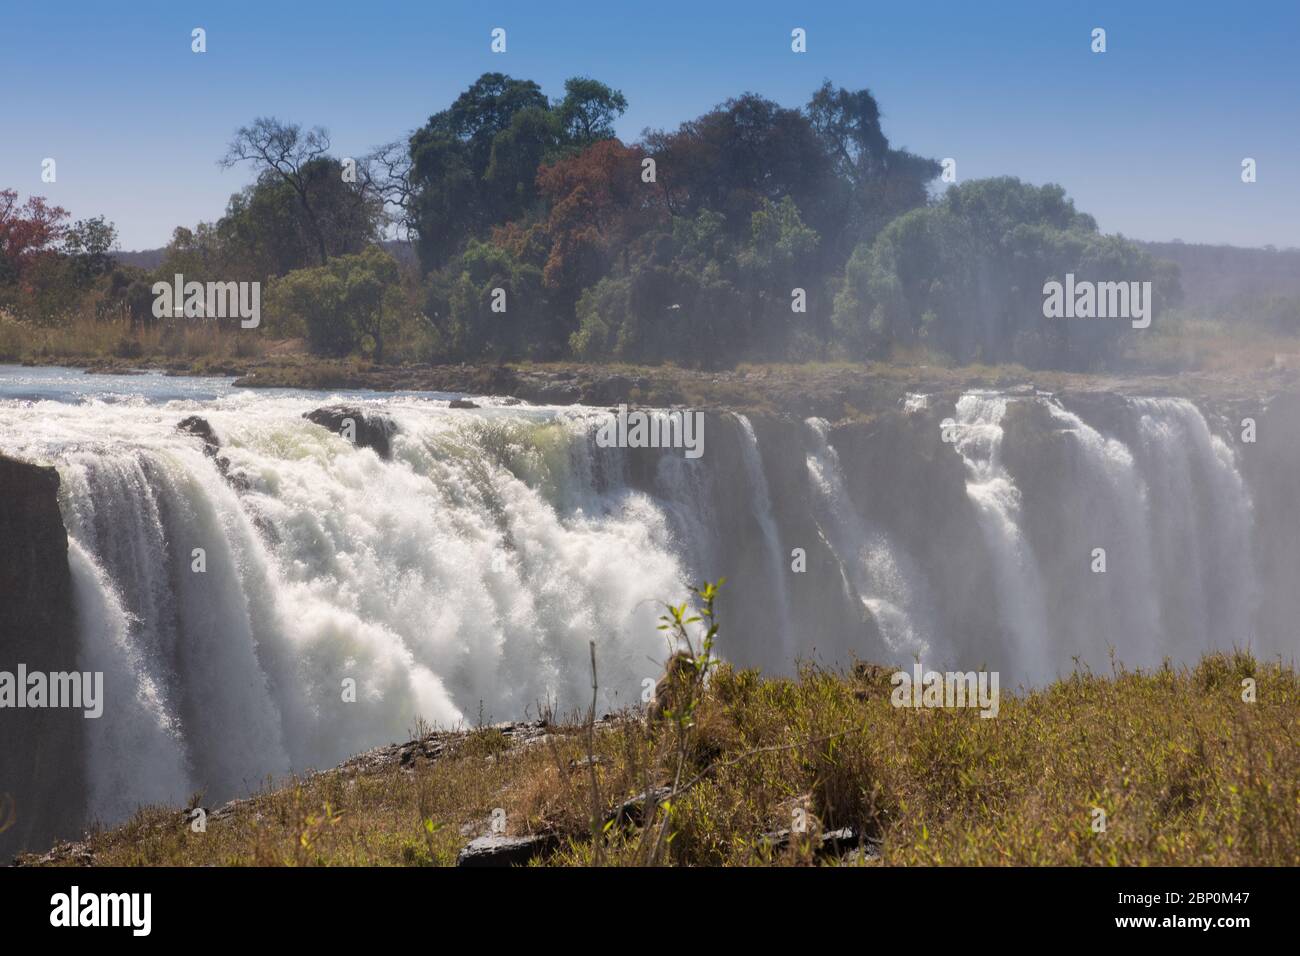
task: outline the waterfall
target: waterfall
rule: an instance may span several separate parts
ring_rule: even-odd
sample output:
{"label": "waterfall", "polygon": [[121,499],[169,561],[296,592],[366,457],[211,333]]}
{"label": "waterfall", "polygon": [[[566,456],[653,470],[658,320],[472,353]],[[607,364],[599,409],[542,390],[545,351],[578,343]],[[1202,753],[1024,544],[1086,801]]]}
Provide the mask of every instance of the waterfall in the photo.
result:
{"label": "waterfall", "polygon": [[820,525],[844,572],[846,583],[875,617],[884,639],[900,657],[928,660],[930,627],[918,627],[916,620],[921,613],[916,593],[923,585],[921,571],[882,531],[868,528],[851,501],[838,453],[827,439],[828,423],[823,419],[811,418],[804,421],[813,444],[805,460],[812,487],[822,513]]}
{"label": "waterfall", "polygon": [[88,784],[87,804],[91,817],[110,823],[126,818],[141,803],[175,804],[185,800],[195,788],[188,766],[182,732],[165,684],[155,674],[155,664],[131,638],[132,619],[118,601],[111,582],[93,558],[75,538],[69,541],[69,563],[81,633],[81,646],[76,666],[82,670],[104,673],[105,708],[100,718],[85,721],[87,734]]}
{"label": "waterfall", "polygon": [[780,542],[756,434],[748,417],[739,414],[735,416],[740,429],[742,461],[752,497],[754,514],[762,532],[771,568],[771,583],[776,599],[779,626],[782,628],[779,641],[784,661],[791,662],[798,652],[793,645],[792,622],[786,577],[787,569],[785,554]]}
{"label": "waterfall", "polygon": [[686,576],[665,508],[646,494],[629,489],[590,440],[591,413],[538,412],[472,416],[417,401],[390,406],[400,430],[390,463],[301,418],[319,400],[230,399],[199,409],[222,438],[222,452],[245,487],[233,488],[193,439],[174,430],[192,405],[157,407],[122,404],[0,406],[6,451],[53,459],[59,470],[87,665],[106,672],[108,702],[91,758],[92,811],[115,821],[143,802],[181,802],[196,789],[217,800],[248,791],[267,776],[330,766],[368,747],[407,737],[419,718],[444,727],[471,720],[515,718],[548,703],[570,713],[590,698],[587,642],[596,639],[604,710],[639,703],[643,679],[656,677],[666,652],[656,625],[661,601],[681,599]]}
{"label": "waterfall", "polygon": [[1232,450],[1211,429],[1197,406],[1181,398],[1137,399],[1134,404],[1139,414],[1139,454],[1152,496],[1152,531],[1155,562],[1163,571],[1159,579],[1162,630],[1168,650],[1197,653],[1213,647],[1247,647],[1253,637],[1252,616],[1257,599],[1251,544],[1252,503]]}
{"label": "waterfall", "polygon": [[957,401],[955,446],[967,469],[966,493],[975,507],[989,549],[1001,617],[1012,641],[1012,651],[1019,671],[1041,679],[1047,672],[1049,636],[1042,582],[1037,562],[1021,530],[1020,493],[1002,461],[1003,421],[1009,401],[1005,396],[983,393],[968,393]]}
{"label": "waterfall", "polygon": [[[1105,644],[1116,648],[1122,660],[1129,665],[1153,666],[1160,662],[1159,633],[1159,606],[1149,532],[1150,515],[1148,490],[1131,451],[1120,440],[1104,436],[1051,398],[1044,403],[1052,419],[1075,445],[1078,465],[1068,487],[1061,489],[1057,506],[1065,531],[1061,542],[1069,551],[1065,557],[1062,587],[1067,592],[1053,601],[1051,624],[1059,651],[1089,659]],[[1104,548],[1107,562],[1106,573],[1093,573],[1090,560],[1094,548]]]}
{"label": "waterfall", "polygon": [[[521,717],[543,705],[573,712],[589,701],[588,640],[597,641],[602,712],[639,704],[643,681],[657,677],[668,648],[657,624],[663,601],[682,600],[687,583],[729,575],[722,645],[733,660],[783,672],[812,647],[832,666],[861,651],[863,608],[876,620],[883,663],[996,667],[1007,685],[1043,682],[1075,666],[1106,667],[1108,646],[1129,666],[1195,661],[1207,649],[1250,645],[1261,592],[1293,585],[1294,568],[1256,566],[1256,508],[1236,455],[1194,403],[1179,399],[1127,399],[1107,404],[1101,425],[1073,403],[1041,395],[970,392],[955,402],[955,459],[935,459],[932,398],[911,394],[889,411],[890,427],[841,422],[833,434],[823,419],[764,424],[766,462],[752,422],[734,415],[736,442],[712,439],[703,458],[688,461],[678,450],[601,448],[594,439],[602,409],[493,406],[463,411],[420,396],[351,398],[396,423],[389,461],[302,418],[330,396],[214,391],[215,397],[63,402],[6,399],[0,387],[0,452],[56,466],[80,631],[79,667],[105,672],[105,716],[85,724],[89,813],[113,823],[142,803],[180,803],[197,790],[210,802],[248,792],[268,777],[334,765],[356,752],[407,737],[419,718],[437,725]],[[888,510],[916,497],[891,495],[871,463],[884,460],[926,489],[925,507],[897,522]],[[221,466],[176,422],[197,413],[220,437]],[[788,548],[809,542],[822,557],[805,579],[789,579]],[[1295,638],[1270,633],[1261,643],[1287,652]],[[1088,567],[1093,548],[1107,550],[1105,575]]]}

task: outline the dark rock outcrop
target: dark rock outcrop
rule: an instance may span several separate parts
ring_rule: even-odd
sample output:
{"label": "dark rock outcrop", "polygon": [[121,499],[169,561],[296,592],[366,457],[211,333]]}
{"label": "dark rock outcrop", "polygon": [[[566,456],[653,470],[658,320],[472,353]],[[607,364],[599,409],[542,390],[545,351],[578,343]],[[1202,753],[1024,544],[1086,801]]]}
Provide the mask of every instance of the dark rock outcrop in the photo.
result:
{"label": "dark rock outcrop", "polygon": [[[351,438],[358,447],[371,448],[383,460],[391,459],[391,439],[397,432],[395,421],[383,414],[369,411],[353,406],[337,405],[323,407],[304,414],[303,417],[334,432]],[[351,422],[351,436],[345,434]]]}
{"label": "dark rock outcrop", "polygon": [[480,407],[477,403],[467,399],[452,399],[449,404],[449,408],[454,409],[476,409]]}
{"label": "dark rock outcrop", "polygon": [[[30,674],[77,671],[77,633],[73,587],[69,566],[67,536],[58,505],[59,476],[56,470],[0,456],[0,617],[0,670],[16,676],[20,663]],[[6,861],[18,850],[47,846],[53,839],[74,834],[83,825],[84,764],[83,711],[69,708],[5,708],[0,711],[0,858]]]}
{"label": "dark rock outcrop", "polygon": [[238,491],[247,491],[251,486],[247,476],[237,471],[231,471],[229,458],[220,454],[221,440],[209,422],[200,416],[190,416],[177,423],[177,430],[196,436],[202,440],[205,454],[214,461],[221,475]]}
{"label": "dark rock outcrop", "polygon": [[205,452],[210,457],[214,457],[220,448],[221,444],[216,432],[207,420],[199,416],[189,416],[177,423],[177,430],[197,436],[203,441]]}

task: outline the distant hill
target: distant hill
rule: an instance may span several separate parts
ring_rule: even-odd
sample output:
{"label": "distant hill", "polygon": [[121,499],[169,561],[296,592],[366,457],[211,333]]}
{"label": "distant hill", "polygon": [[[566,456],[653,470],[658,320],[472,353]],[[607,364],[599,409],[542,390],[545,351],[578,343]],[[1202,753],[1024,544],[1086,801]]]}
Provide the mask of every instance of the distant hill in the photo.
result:
{"label": "distant hill", "polygon": [[[120,251],[114,253],[114,257],[120,264],[152,271],[162,264],[165,254],[165,248],[159,248],[135,251]],[[399,240],[389,240],[381,243],[382,247],[390,253],[402,265],[416,265],[418,260],[413,245]]]}
{"label": "distant hill", "polygon": [[1154,256],[1174,262],[1180,267],[1180,279],[1186,307],[1211,311],[1252,300],[1274,297],[1300,298],[1300,249],[1243,248],[1225,245],[1190,244],[1175,241],[1171,242],[1137,242]]}
{"label": "distant hill", "polygon": [[120,265],[135,267],[151,271],[159,266],[163,261],[165,250],[164,248],[136,251],[120,251],[113,253],[114,257]]}

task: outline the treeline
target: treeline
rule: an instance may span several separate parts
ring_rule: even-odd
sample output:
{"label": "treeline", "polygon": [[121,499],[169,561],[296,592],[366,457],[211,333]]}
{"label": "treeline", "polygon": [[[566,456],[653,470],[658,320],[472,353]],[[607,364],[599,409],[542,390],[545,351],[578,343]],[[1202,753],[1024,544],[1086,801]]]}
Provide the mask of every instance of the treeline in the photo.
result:
{"label": "treeline", "polygon": [[[335,156],[325,130],[261,118],[237,132],[221,164],[248,166],[255,175],[216,222],[176,230],[159,267],[149,271],[116,264],[105,255],[114,233],[102,219],[70,225],[38,199],[0,209],[0,307],[32,323],[58,323],[73,309],[153,323],[151,283],[181,273],[187,280],[264,282],[263,334],[302,338],[320,355],[363,354],[377,361],[589,360],[702,364],[830,358],[887,358],[900,348],[927,348],[959,362],[1019,361],[1032,366],[1086,367],[1113,357],[1127,324],[1120,322],[1069,323],[1042,317],[1042,285],[1048,279],[1153,280],[1157,312],[1178,297],[1177,271],[1120,237],[1107,236],[1055,186],[1035,187],[1010,178],[963,182],[935,196],[941,165],[888,143],[873,95],[823,84],[802,108],[788,108],[748,92],[672,130],[646,130],[637,144],[616,139],[613,124],[628,106],[623,94],[592,78],[572,78],[554,100],[532,82],[489,72],[409,136],[357,158]],[[377,243],[392,233],[413,242],[419,267],[404,268]],[[41,236],[13,239],[19,223],[44,222]]]}

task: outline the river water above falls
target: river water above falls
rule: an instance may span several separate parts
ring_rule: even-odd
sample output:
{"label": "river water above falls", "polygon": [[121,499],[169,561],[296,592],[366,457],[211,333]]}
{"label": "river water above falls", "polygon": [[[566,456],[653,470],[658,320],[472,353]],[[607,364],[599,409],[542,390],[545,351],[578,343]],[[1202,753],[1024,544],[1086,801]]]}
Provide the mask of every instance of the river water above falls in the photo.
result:
{"label": "river water above falls", "polygon": [[[603,710],[635,705],[666,655],[659,602],[684,598],[687,583],[725,576],[720,655],[737,663],[789,674],[798,658],[841,666],[856,657],[896,664],[1000,669],[1004,686],[1041,683],[1081,665],[1108,670],[1110,650],[1127,666],[1194,661],[1209,648],[1251,647],[1259,656],[1295,656],[1297,500],[1293,448],[1238,443],[1238,422],[1184,399],[1106,397],[1081,403],[1036,393],[906,397],[869,420],[846,423],[708,413],[700,459],[673,449],[601,448],[594,438],[606,409],[509,405],[479,398],[480,409],[450,409],[447,395],[238,390],[223,379],[88,376],[68,370],[0,368],[0,453],[57,467],[76,614],[77,667],[105,672],[105,716],[85,723],[87,814],[112,822],[144,802],[179,802],[198,789],[217,799],[245,792],[267,776],[333,765],[355,752],[408,736],[418,717],[437,725],[519,717],[547,706],[573,712],[590,699],[587,641],[596,640]],[[338,402],[386,416],[396,425],[388,460],[304,418],[304,413]],[[201,416],[220,440],[220,461],[177,422]],[[1294,434],[1300,418],[1290,409],[1264,435]],[[343,702],[340,687],[355,679],[356,703]]]}

